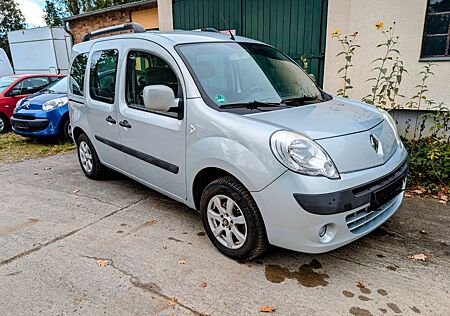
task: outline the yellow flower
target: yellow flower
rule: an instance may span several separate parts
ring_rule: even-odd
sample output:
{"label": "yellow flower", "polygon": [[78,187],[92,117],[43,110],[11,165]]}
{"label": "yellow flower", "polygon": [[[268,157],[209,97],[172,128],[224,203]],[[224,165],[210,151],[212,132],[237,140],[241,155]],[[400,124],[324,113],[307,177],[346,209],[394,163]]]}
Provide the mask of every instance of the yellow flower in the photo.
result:
{"label": "yellow flower", "polygon": [[384,28],[384,23],[381,21],[377,21],[375,25],[376,29],[379,30]]}
{"label": "yellow flower", "polygon": [[331,34],[332,37],[336,37],[340,35],[340,31],[341,32],[339,28],[336,28]]}

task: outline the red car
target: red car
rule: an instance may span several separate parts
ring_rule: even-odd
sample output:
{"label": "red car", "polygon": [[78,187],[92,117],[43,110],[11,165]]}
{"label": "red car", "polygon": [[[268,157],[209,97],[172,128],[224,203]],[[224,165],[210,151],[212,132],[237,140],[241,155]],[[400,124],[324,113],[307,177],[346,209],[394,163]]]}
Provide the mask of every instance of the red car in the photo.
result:
{"label": "red car", "polygon": [[62,75],[40,74],[34,74],[32,75],[13,75],[2,77],[0,79],[0,134],[7,132],[10,128],[10,122],[9,120],[12,115],[18,101],[23,98],[41,90],[54,81],[63,76]]}

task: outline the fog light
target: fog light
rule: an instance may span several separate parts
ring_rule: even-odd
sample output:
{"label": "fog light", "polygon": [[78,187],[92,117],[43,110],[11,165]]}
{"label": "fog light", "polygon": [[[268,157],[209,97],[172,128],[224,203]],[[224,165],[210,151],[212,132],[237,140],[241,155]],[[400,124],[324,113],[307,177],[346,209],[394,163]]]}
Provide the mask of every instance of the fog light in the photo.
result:
{"label": "fog light", "polygon": [[328,225],[324,225],[319,229],[318,233],[320,238],[321,238],[326,235]]}
{"label": "fog light", "polygon": [[318,236],[318,240],[322,243],[328,243],[332,241],[335,238],[336,234],[336,225],[333,223],[327,223],[319,228],[317,231]]}

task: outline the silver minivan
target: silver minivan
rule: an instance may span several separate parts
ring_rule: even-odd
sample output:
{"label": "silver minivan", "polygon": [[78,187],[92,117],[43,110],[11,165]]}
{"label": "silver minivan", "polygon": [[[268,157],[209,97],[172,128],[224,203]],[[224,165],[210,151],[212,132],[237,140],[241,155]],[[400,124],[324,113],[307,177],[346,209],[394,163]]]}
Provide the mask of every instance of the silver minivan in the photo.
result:
{"label": "silver minivan", "polygon": [[[69,85],[69,104],[71,125],[81,167],[88,178],[99,179],[111,168],[200,212],[205,231],[213,244],[223,254],[239,260],[249,260],[263,253],[270,244],[307,253],[321,253],[340,247],[372,231],[393,215],[402,202],[408,168],[407,153],[397,133],[395,123],[388,113],[369,105],[331,95],[321,90],[295,62],[278,50],[266,44],[247,38],[221,34],[210,29],[202,31],[147,32],[137,24],[126,24],[89,33],[73,49]],[[90,37],[132,28],[132,33],[94,39]]]}

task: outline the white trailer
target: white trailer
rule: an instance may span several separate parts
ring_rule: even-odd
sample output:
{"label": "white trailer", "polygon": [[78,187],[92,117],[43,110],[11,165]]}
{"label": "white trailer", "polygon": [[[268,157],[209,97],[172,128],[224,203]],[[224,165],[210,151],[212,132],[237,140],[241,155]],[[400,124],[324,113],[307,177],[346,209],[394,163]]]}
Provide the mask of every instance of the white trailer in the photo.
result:
{"label": "white trailer", "polygon": [[8,39],[11,52],[14,70],[16,74],[42,73],[63,74],[68,74],[69,68],[70,56],[72,45],[72,37],[62,28],[41,27],[41,28],[28,29],[8,32]]}

